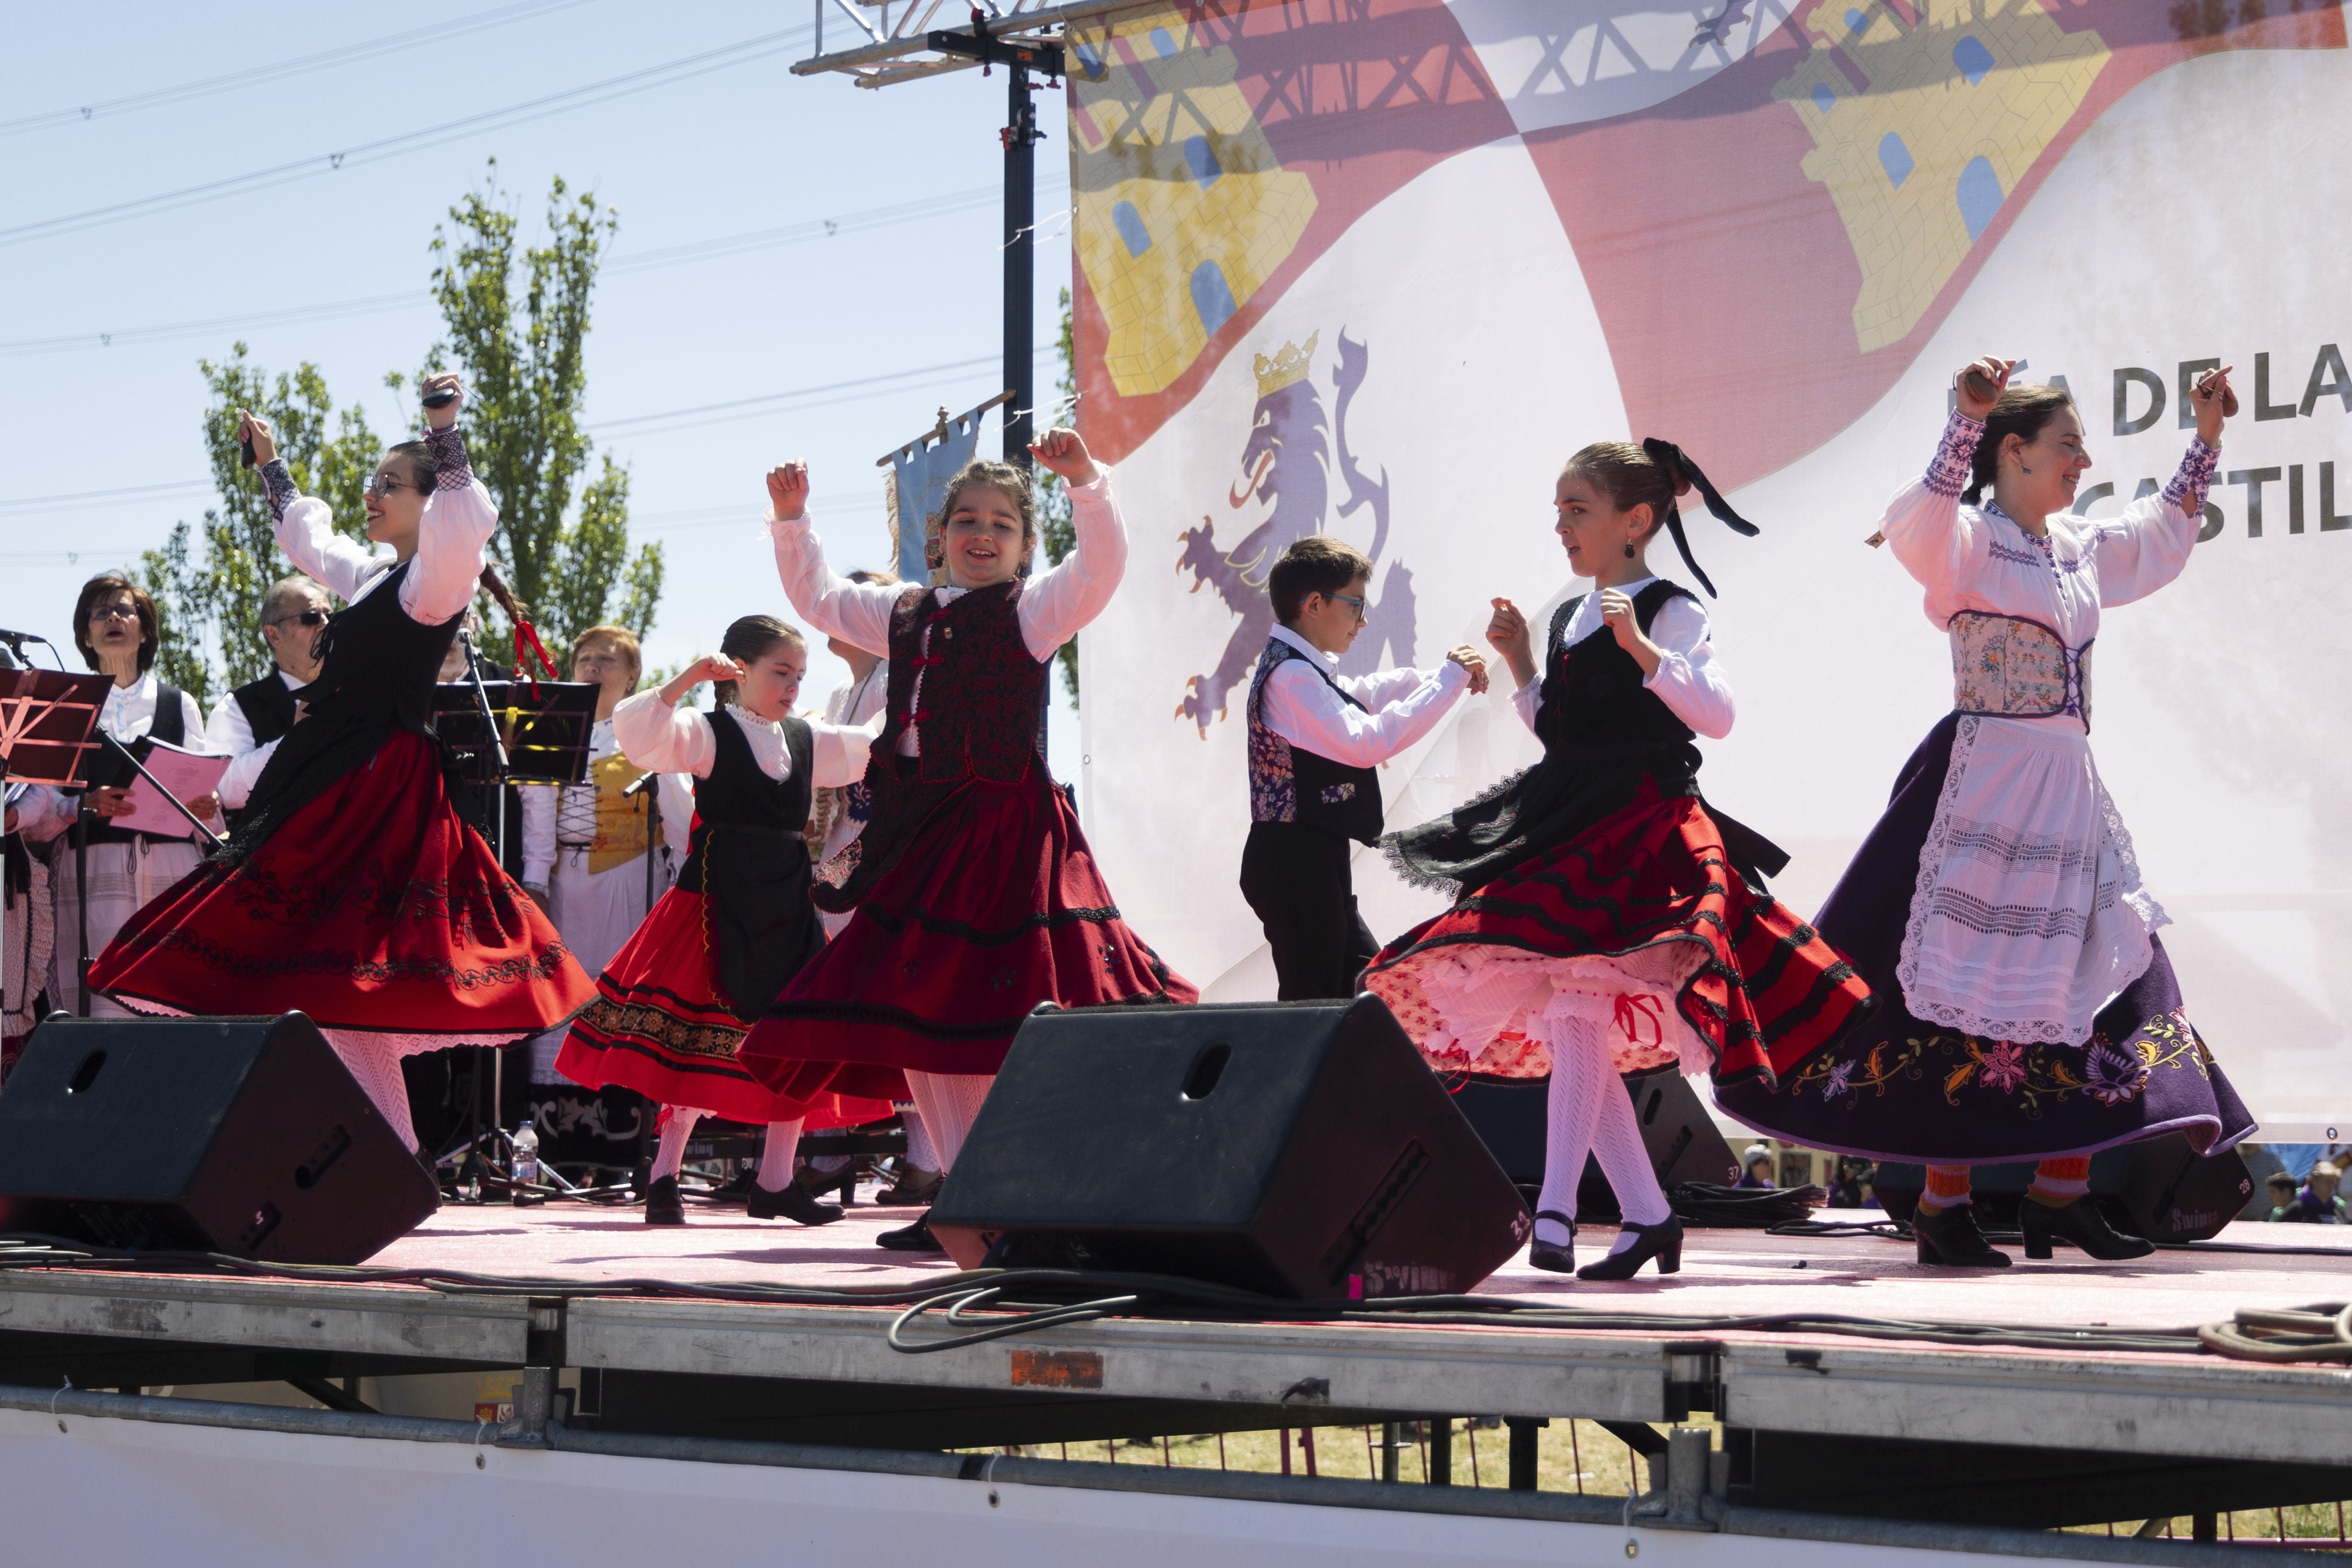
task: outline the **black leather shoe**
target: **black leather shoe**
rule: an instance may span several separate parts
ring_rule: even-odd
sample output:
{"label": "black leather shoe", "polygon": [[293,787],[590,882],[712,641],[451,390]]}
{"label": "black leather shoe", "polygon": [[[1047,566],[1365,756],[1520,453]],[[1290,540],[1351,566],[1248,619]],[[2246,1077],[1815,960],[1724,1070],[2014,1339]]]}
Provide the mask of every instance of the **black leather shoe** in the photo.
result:
{"label": "black leather shoe", "polygon": [[940,1253],[946,1250],[933,1236],[927,1224],[928,1213],[927,1209],[925,1215],[908,1226],[879,1234],[876,1239],[877,1246],[895,1251]]}
{"label": "black leather shoe", "polygon": [[1635,1245],[1622,1251],[1613,1253],[1576,1271],[1579,1279],[1590,1281],[1620,1281],[1633,1278],[1643,1263],[1655,1258],[1660,1275],[1678,1273],[1685,1230],[1678,1217],[1671,1216],[1664,1221],[1652,1227],[1627,1223],[1622,1228],[1636,1234]]}
{"label": "black leather shoe", "polygon": [[748,1197],[747,1207],[750,1218],[762,1220],[782,1217],[790,1218],[803,1226],[814,1227],[831,1223],[842,1218],[843,1209],[835,1205],[820,1201],[796,1182],[788,1182],[782,1189],[772,1192],[755,1185]]}
{"label": "black leather shoe", "polygon": [[1918,1207],[1911,1222],[1919,1264],[1953,1268],[2001,1269],[2011,1266],[2012,1259],[1987,1242],[1978,1226],[1972,1203],[1960,1203],[1939,1208]]}
{"label": "black leather shoe", "polygon": [[2053,1241],[2067,1242],[2099,1260],[2121,1260],[2145,1257],[2156,1249],[2150,1241],[2116,1231],[2087,1195],[2057,1207],[2028,1198],[2019,1206],[2025,1256],[2035,1260],[2052,1258]]}
{"label": "black leather shoe", "polygon": [[1570,1273],[1575,1271],[1573,1254],[1574,1222],[1571,1217],[1557,1211],[1538,1211],[1535,1218],[1539,1222],[1546,1220],[1555,1221],[1569,1231],[1570,1240],[1562,1245],[1555,1246],[1538,1238],[1532,1239],[1528,1260],[1531,1266],[1550,1271]]}
{"label": "black leather shoe", "polygon": [[901,1169],[892,1186],[879,1193],[874,1201],[879,1207],[927,1206],[934,1201],[943,1177],[940,1173],[909,1166]]}
{"label": "black leather shoe", "polygon": [[687,1224],[677,1181],[674,1175],[654,1179],[647,1186],[645,1198],[645,1224],[656,1227],[680,1227]]}

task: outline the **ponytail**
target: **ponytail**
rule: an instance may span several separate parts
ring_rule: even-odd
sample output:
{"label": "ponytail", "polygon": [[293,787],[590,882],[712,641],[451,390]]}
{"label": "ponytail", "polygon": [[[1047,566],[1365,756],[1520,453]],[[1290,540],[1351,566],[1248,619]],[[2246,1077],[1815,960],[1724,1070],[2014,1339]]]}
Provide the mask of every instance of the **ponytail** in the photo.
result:
{"label": "ponytail", "polygon": [[523,625],[530,621],[528,608],[516,598],[494,566],[486,562],[479,575],[479,585],[509,616],[511,623],[516,626]]}

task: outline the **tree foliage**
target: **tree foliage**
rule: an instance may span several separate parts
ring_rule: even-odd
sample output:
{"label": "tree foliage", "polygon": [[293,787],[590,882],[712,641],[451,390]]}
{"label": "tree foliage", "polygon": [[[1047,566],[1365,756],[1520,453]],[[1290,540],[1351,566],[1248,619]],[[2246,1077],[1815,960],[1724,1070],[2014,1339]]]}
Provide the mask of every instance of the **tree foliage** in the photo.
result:
{"label": "tree foliage", "polygon": [[202,428],[220,505],[205,513],[199,528],[177,522],[163,549],[143,553],[140,576],[156,601],[163,623],[157,666],[162,677],[209,705],[219,694],[266,674],[272,664],[258,631],[262,593],[289,569],[275,544],[270,515],[257,471],[244,468],[235,435],[237,410],[249,408],[271,422],[280,452],[300,488],[328,501],[340,526],[356,533],[362,517],[361,492],[383,449],[359,407],[334,412],[323,376],[310,362],[272,376],[250,359],[247,344],[237,342],[226,361],[199,362],[208,393]]}
{"label": "tree foliage", "polygon": [[432,286],[445,320],[447,340],[426,357],[427,371],[453,361],[466,376],[467,445],[473,466],[500,506],[500,528],[489,545],[494,562],[537,620],[550,648],[560,650],[589,625],[618,622],[644,634],[654,619],[664,580],[663,552],[656,543],[630,551],[627,535],[628,476],[607,454],[596,476],[581,488],[592,449],[579,419],[586,387],[584,346],[598,266],[617,228],[617,215],[588,192],[573,195],[558,177],[548,195],[543,244],[523,245],[517,217],[496,185],[495,162],[488,182],[459,203],[434,235]]}
{"label": "tree foliage", "polygon": [[[626,625],[643,635],[652,625],[665,583],[659,545],[629,548],[627,471],[605,454],[594,477],[581,485],[593,452],[578,419],[586,386],[583,350],[597,267],[617,225],[614,212],[556,179],[548,198],[546,243],[521,246],[515,214],[503,205],[493,179],[454,207],[431,241],[433,293],[443,312],[446,338],[424,356],[428,372],[455,362],[467,378],[467,436],[470,461],[501,510],[489,554],[560,656],[578,632],[601,622]],[[384,448],[357,403],[336,411],[322,374],[310,362],[272,376],[237,342],[223,362],[200,361],[208,393],[202,425],[220,503],[197,527],[178,522],[162,549],[143,553],[140,574],[163,619],[158,673],[206,703],[271,667],[257,625],[262,593],[291,568],[278,549],[258,473],[243,468],[233,433],[240,408],[267,417],[299,488],[329,502],[338,528],[357,537],[363,529],[362,491]],[[396,394],[406,383],[397,372],[384,379]]]}

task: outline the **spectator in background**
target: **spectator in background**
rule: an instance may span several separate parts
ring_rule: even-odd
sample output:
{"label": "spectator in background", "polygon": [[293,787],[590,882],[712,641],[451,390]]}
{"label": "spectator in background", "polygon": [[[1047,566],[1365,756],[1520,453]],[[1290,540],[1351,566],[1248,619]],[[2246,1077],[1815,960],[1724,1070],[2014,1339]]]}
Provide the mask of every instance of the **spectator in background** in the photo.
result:
{"label": "spectator in background", "polygon": [[2313,1166],[2303,1187],[2279,1218],[2287,1222],[2330,1224],[2352,1223],[2352,1209],[2337,1193],[2341,1172],[2332,1164],[2324,1161]]}
{"label": "spectator in background", "polygon": [[1836,1208],[1861,1208],[1867,1205],[1868,1194],[1864,1184],[1874,1169],[1869,1162],[1841,1156],[1828,1193],[1826,1207]]}
{"label": "spectator in background", "polygon": [[1740,1189],[1774,1189],[1772,1152],[1768,1145],[1761,1143],[1748,1145],[1742,1155],[1742,1173],[1735,1186]]}
{"label": "spectator in background", "polygon": [[2283,1170],[2273,1174],[2268,1178],[2267,1188],[2270,1203],[2269,1210],[2263,1217],[2267,1222],[2284,1222],[2292,1218],[2290,1211],[2296,1197],[2296,1183],[2294,1176]]}
{"label": "spectator in background", "polygon": [[217,790],[223,805],[238,817],[276,742],[289,731],[298,716],[298,694],[317,677],[324,630],[333,605],[326,589],[299,573],[277,581],[266,593],[260,607],[259,632],[275,665],[269,673],[230,692],[215,709],[204,731],[208,749],[237,758],[224,775]]}

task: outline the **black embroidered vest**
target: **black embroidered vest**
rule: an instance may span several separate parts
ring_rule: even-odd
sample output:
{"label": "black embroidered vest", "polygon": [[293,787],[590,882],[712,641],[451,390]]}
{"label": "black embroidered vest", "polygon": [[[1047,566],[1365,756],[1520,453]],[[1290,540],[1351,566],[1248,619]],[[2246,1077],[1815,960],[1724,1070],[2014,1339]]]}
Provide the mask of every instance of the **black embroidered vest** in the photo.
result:
{"label": "black embroidered vest", "polygon": [[234,689],[231,695],[248,723],[257,747],[286,736],[294,724],[299,695],[289,688],[276,669],[260,678]]}
{"label": "black embroidered vest", "polygon": [[[1536,733],[1549,751],[1562,750],[1573,754],[1620,754],[1690,746],[1696,736],[1644,683],[1640,665],[1604,625],[1570,646],[1563,643],[1565,632],[1585,595],[1565,602],[1554,616],[1547,640],[1546,668],[1536,720]],[[1692,598],[1688,591],[1671,582],[1657,580],[1634,595],[1635,620],[1645,635],[1664,605],[1676,598]]]}
{"label": "black embroidered vest", "polygon": [[683,891],[703,894],[707,950],[714,983],[731,1012],[748,1024],[756,1021],[824,941],[823,929],[809,901],[813,870],[803,832],[812,800],[813,735],[806,722],[791,716],[782,721],[787,765],[783,780],[772,779],[761,768],[736,716],[723,708],[709,717],[717,747],[709,777],[696,781],[696,815],[688,852],[677,884]]}
{"label": "black embroidered vest", "polygon": [[1342,688],[1320,661],[1309,657],[1278,636],[1269,639],[1252,682],[1246,709],[1252,816],[1255,821],[1297,823],[1370,845],[1378,841],[1384,826],[1378,775],[1374,768],[1347,766],[1289,741],[1265,724],[1263,715],[1264,690],[1269,678],[1283,664],[1295,660],[1306,665],[1346,703],[1361,710],[1364,706]]}
{"label": "black embroidered vest", "polygon": [[[973,778],[1007,785],[1024,780],[1034,758],[1048,667],[1029,653],[1016,614],[1024,582],[1016,580],[963,593],[942,606],[931,590],[915,589],[901,596],[891,616],[888,655],[888,718],[873,752],[868,782],[876,770],[896,774],[897,742],[910,724],[919,729],[920,779],[929,783]],[[922,710],[912,709],[919,674]],[[929,632],[929,653],[923,653],[925,630]]]}

